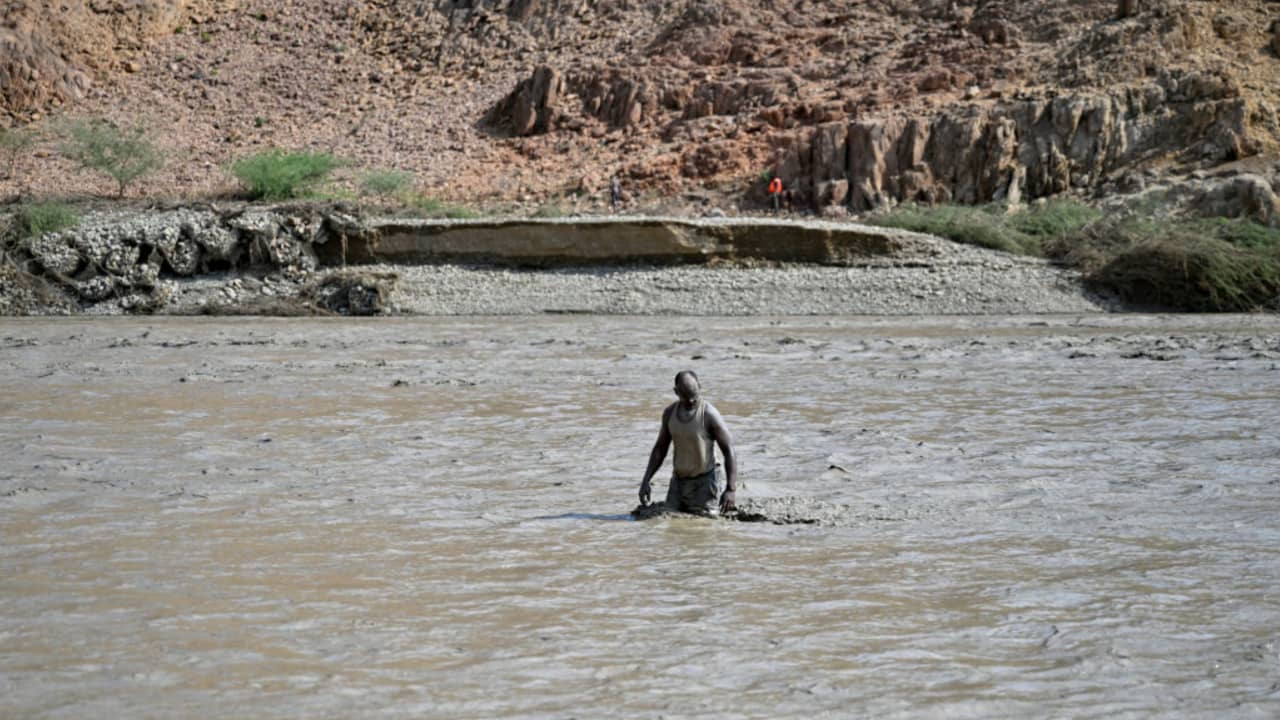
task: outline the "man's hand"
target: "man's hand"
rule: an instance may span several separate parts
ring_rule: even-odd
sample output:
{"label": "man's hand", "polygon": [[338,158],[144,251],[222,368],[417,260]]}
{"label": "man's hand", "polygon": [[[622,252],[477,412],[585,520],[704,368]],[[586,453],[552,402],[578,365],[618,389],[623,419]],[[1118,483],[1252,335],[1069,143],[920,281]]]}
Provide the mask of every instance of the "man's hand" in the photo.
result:
{"label": "man's hand", "polygon": [[639,491],[639,499],[641,506],[647,506],[650,504],[651,494],[651,485],[650,480],[646,479],[642,481]]}
{"label": "man's hand", "polygon": [[720,498],[720,511],[722,514],[726,514],[737,509],[735,503],[736,497],[736,492],[732,489],[726,489],[722,494]]}

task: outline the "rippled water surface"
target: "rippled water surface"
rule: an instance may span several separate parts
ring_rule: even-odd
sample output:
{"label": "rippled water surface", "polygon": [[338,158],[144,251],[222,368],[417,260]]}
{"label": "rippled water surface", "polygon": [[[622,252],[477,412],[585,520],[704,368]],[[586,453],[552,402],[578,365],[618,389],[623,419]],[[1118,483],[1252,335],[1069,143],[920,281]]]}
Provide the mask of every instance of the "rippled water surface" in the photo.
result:
{"label": "rippled water surface", "polygon": [[[355,321],[163,319],[3,320],[0,331],[0,718],[18,718],[953,717],[1277,717],[1280,708],[1280,322],[1272,317],[1093,316],[1088,318],[928,319],[684,319],[577,317]],[[847,522],[785,527],[693,519],[627,520],[673,373],[693,366],[736,437],[747,497],[802,496],[849,506]]]}

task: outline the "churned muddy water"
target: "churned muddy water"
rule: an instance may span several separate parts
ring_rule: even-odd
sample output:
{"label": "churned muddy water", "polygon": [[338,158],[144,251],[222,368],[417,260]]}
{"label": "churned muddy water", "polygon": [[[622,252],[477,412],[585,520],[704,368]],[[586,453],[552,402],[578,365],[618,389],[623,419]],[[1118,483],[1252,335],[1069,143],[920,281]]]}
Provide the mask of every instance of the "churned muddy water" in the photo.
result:
{"label": "churned muddy water", "polygon": [[[0,332],[0,714],[3,718],[1104,717],[1277,717],[1280,700],[1280,318],[1100,316],[958,319],[572,317],[353,321],[188,319],[4,320]],[[738,441],[746,499],[798,497],[838,509],[816,525],[628,517],[675,370],[696,368]]]}

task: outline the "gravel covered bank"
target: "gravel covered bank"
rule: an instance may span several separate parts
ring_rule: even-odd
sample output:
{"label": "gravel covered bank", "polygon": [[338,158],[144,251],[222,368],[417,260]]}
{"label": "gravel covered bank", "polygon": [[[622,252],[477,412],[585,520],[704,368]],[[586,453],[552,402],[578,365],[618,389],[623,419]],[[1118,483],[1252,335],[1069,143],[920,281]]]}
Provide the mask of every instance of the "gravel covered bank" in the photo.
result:
{"label": "gravel covered bank", "polygon": [[[391,278],[384,311],[389,314],[430,315],[533,315],[551,313],[736,316],[763,315],[989,315],[1111,312],[1123,308],[1086,290],[1077,273],[1040,260],[968,246],[925,235],[899,233],[910,238],[894,255],[869,257],[848,266],[786,263],[714,263],[706,265],[647,266],[598,264],[544,269],[524,269],[478,264],[376,264],[349,267],[354,275],[378,273]],[[181,280],[170,285],[170,313],[194,312],[211,302],[250,304],[298,296],[303,283],[270,275],[266,279]]]}
{"label": "gravel covered bank", "polygon": [[449,265],[398,267],[400,279],[391,295],[391,306],[400,312],[431,315],[581,313],[653,315],[769,315],[848,314],[887,315],[938,314],[1019,314],[1103,312],[1116,308],[1085,291],[1077,275],[1040,261],[939,242],[943,247],[937,257],[904,258],[853,267],[783,265],[774,267],[694,266],[634,268],[600,267],[531,271]]}
{"label": "gravel covered bank", "polygon": [[[162,314],[197,314],[219,306],[221,314],[284,314],[268,311],[304,297],[308,288],[328,276],[344,273],[358,278],[378,276],[389,289],[381,313],[416,315],[531,315],[551,313],[642,315],[904,315],[1096,313],[1122,309],[1117,304],[1087,292],[1076,273],[1040,261],[936,240],[937,254],[884,259],[853,267],[832,267],[806,264],[681,266],[604,266],[527,270],[478,265],[356,265],[345,271],[320,270],[293,277],[275,273],[259,277],[229,273],[205,277],[161,280],[168,300]],[[99,314],[123,314],[125,310],[103,303],[93,309]]]}

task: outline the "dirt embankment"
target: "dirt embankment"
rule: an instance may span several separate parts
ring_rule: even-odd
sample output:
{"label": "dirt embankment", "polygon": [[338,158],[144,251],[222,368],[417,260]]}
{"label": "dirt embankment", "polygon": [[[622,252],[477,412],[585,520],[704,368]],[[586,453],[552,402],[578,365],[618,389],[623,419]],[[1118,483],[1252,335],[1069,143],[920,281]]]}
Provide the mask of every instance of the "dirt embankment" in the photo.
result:
{"label": "dirt embankment", "polygon": [[286,205],[282,206],[180,207],[172,210],[92,213],[77,227],[15,240],[6,249],[0,307],[4,314],[86,313],[357,314],[403,313],[449,315],[554,313],[733,315],[1096,312],[1108,305],[1087,294],[1077,274],[1038,260],[960,245],[938,238],[891,229],[840,223],[762,219],[596,218],[424,221],[367,218],[341,206]]}
{"label": "dirt embankment", "polygon": [[0,194],[53,195],[108,192],[57,155],[53,121],[69,115],[104,116],[122,124],[143,123],[170,156],[164,170],[138,185],[140,194],[205,197],[231,188],[223,167],[236,158],[270,146],[326,149],[353,161],[338,184],[354,184],[362,168],[382,166],[414,171],[420,193],[457,200],[556,201],[590,206],[618,174],[631,201],[651,204],[661,197],[726,208],[759,202],[761,172],[780,172],[800,206],[835,215],[901,200],[977,202],[1064,193],[1106,193],[1148,181],[1145,172],[1185,171],[1246,157],[1274,158],[1280,145],[1280,10],[1265,0],[1202,2],[1086,0],[1059,1],[851,0],[756,3],[739,0],[695,0],[585,3],[551,0],[450,2],[315,0],[187,0],[179,3],[70,1],[56,7],[22,0],[6,0],[0,48],[0,123],[49,132],[0,184]]}

